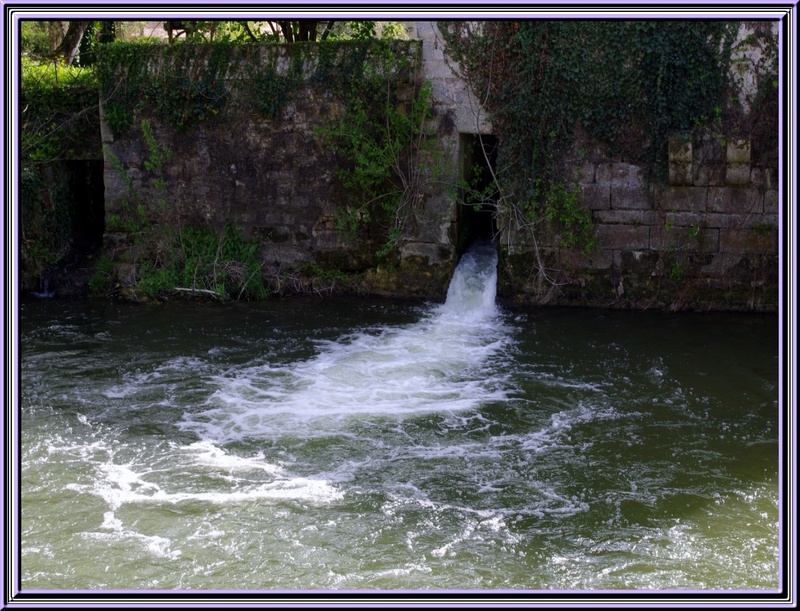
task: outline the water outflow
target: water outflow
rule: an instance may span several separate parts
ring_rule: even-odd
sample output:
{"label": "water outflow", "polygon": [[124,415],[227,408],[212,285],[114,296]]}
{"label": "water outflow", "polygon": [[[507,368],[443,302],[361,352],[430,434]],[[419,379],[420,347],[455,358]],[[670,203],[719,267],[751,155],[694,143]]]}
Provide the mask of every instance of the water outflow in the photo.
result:
{"label": "water outflow", "polygon": [[[444,304],[429,307],[418,322],[406,326],[369,328],[333,341],[318,343],[318,355],[310,359],[294,363],[252,365],[214,378],[219,389],[211,396],[206,411],[186,416],[185,427],[208,439],[224,441],[245,437],[272,436],[276,434],[315,430],[322,434],[349,418],[360,415],[401,417],[426,411],[474,409],[485,402],[505,398],[505,379],[496,360],[502,356],[508,333],[496,305],[497,253],[489,243],[477,243],[463,256],[454,273]],[[315,420],[314,427],[308,427],[310,418]]]}

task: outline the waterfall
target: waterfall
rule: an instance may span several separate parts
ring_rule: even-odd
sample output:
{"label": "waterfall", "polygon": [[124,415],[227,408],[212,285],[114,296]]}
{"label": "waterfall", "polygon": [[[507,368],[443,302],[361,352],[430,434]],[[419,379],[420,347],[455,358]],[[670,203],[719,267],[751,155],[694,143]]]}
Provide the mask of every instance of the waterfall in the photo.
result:
{"label": "waterfall", "polygon": [[495,300],[496,296],[497,268],[497,254],[496,249],[490,242],[478,241],[463,255],[455,271],[448,289],[446,301],[441,310],[443,314],[462,316],[473,318],[483,318],[496,314]]}
{"label": "waterfall", "polygon": [[[478,243],[463,255],[454,273],[444,304],[428,307],[419,321],[403,326],[384,326],[363,330],[333,341],[318,342],[318,355],[304,361],[249,366],[216,378],[217,389],[203,413],[188,415],[187,428],[217,440],[251,436],[272,435],[287,428],[294,429],[309,418],[327,420],[329,424],[345,417],[361,415],[403,416],[426,411],[473,410],[487,401],[502,400],[505,396],[505,382],[492,359],[502,351],[508,340],[508,332],[495,304],[497,255],[491,244]],[[327,425],[317,422],[314,430],[324,430]]]}

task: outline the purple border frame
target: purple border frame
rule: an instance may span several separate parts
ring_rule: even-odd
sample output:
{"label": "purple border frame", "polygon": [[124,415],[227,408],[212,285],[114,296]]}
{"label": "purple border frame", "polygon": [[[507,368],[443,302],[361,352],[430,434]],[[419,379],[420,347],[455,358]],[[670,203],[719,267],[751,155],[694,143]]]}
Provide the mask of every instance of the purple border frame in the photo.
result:
{"label": "purple border frame", "polygon": [[[451,1],[409,6],[355,2],[344,6],[329,0],[312,5],[298,4],[265,5],[248,0],[229,6],[180,1],[168,5],[107,3],[89,0],[79,3],[4,0],[3,61],[5,93],[2,158],[5,166],[2,264],[4,276],[3,326],[4,348],[0,361],[4,369],[6,409],[2,423],[5,502],[2,507],[4,552],[0,559],[4,583],[3,607],[78,608],[93,606],[128,608],[161,607],[349,607],[364,606],[397,607],[528,607],[532,606],[587,607],[649,606],[654,607],[795,607],[797,603],[797,550],[792,545],[796,537],[796,391],[794,375],[796,360],[796,267],[796,198],[794,181],[796,162],[796,2],[738,4],[713,0],[702,3],[645,4],[628,0],[610,5],[595,2],[509,3],[488,8],[479,4]],[[774,591],[651,592],[627,591],[426,591],[211,591],[19,591],[19,500],[14,497],[19,485],[19,423],[14,410],[19,388],[18,347],[17,242],[18,212],[14,206],[17,191],[16,114],[19,81],[17,20],[23,17],[39,19],[67,19],[87,16],[120,20],[161,20],[175,16],[209,18],[262,17],[279,11],[290,16],[332,14],[354,18],[402,19],[473,18],[594,18],[598,17],[770,19],[779,20],[779,98],[784,104],[780,117],[779,151],[783,162],[779,165],[779,293],[778,316],[779,350],[779,409],[783,414],[778,426],[779,472],[779,543],[788,544],[779,555],[780,582],[785,588],[782,593]]]}

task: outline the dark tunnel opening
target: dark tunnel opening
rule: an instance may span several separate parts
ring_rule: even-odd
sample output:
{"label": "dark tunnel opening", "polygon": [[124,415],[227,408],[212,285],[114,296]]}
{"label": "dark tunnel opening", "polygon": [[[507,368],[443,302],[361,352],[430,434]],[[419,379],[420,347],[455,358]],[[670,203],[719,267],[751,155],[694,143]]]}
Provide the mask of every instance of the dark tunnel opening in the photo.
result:
{"label": "dark tunnel opening", "polygon": [[102,246],[105,227],[104,196],[103,162],[96,160],[67,161],[69,173],[69,186],[71,210],[72,257],[81,261],[87,255],[96,253]]}
{"label": "dark tunnel opening", "polygon": [[462,189],[457,219],[458,237],[457,249],[460,256],[475,240],[492,241],[497,231],[494,220],[494,204],[497,194],[494,188],[493,173],[496,166],[498,143],[497,136],[483,134],[461,134],[460,143],[462,160],[461,165],[461,176],[466,186]]}

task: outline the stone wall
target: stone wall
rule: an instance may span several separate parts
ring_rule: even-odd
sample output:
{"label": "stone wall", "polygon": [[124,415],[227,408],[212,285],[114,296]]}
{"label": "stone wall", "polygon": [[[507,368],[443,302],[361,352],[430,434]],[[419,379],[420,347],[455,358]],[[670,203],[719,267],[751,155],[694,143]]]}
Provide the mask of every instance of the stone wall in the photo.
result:
{"label": "stone wall", "polygon": [[[578,135],[569,161],[581,205],[591,210],[598,246],[589,254],[559,247],[559,235],[553,235],[534,245],[527,234],[513,230],[502,217],[497,218],[498,246],[501,254],[499,295],[508,303],[534,305],[547,304],[686,309],[776,310],[778,301],[778,264],[779,208],[777,168],[753,165],[748,141],[727,142],[709,136],[697,142],[676,140],[669,143],[669,175],[666,187],[650,186],[641,167],[616,160]],[[457,150],[452,160],[454,175],[463,171],[463,151],[459,150],[458,134],[492,134],[490,119],[446,58],[435,22],[410,22],[407,26],[412,37],[422,40],[424,75],[433,82],[435,100],[441,115],[449,117],[453,132],[443,137],[443,146]]]}
{"label": "stone wall", "polygon": [[[174,214],[175,223],[197,221],[219,226],[232,221],[246,237],[261,238],[265,265],[289,268],[315,262],[359,277],[356,290],[364,294],[443,299],[451,272],[464,245],[459,242],[461,212],[452,187],[464,171],[464,135],[491,134],[491,124],[463,82],[457,78],[444,55],[435,22],[410,23],[410,53],[421,53],[422,76],[433,84],[434,125],[441,151],[442,176],[425,187],[419,200],[418,222],[407,231],[394,258],[377,260],[378,243],[349,243],[335,228],[334,213],[348,202],[335,176],[333,156],[314,129],[343,110],[326,92],[308,87],[273,120],[247,113],[182,132],[153,119],[155,139],[171,149],[172,155],[158,171],[146,170],[147,147],[139,130],[116,139],[105,126],[102,138],[107,152],[105,171],[107,217],[116,213],[129,197],[130,185],[153,200],[163,199]],[[535,243],[497,218],[500,271],[499,296],[507,303],[523,305],[546,304],[608,306],[641,308],[771,310],[777,308],[779,202],[776,170],[753,165],[747,142],[670,142],[668,186],[650,187],[640,167],[616,160],[595,149],[583,158],[576,154],[571,162],[582,205],[592,210],[598,246],[589,254],[560,247],[557,234]],[[124,177],[111,159],[112,154],[123,165]],[[112,244],[116,238],[110,231],[106,238]]]}
{"label": "stone wall", "polygon": [[[587,254],[560,248],[556,233],[533,246],[528,239],[506,226],[500,241],[505,275],[502,294],[517,303],[553,303],[644,308],[760,310],[771,311],[777,309],[779,213],[776,169],[752,166],[749,141],[719,142],[706,139],[698,143],[676,140],[669,142],[669,177],[667,187],[648,186],[640,166],[598,158],[574,166],[581,204],[591,210],[597,239],[596,249]],[[549,277],[543,277],[535,260],[537,250]]]}
{"label": "stone wall", "polygon": [[[376,231],[353,241],[336,228],[336,213],[352,203],[336,176],[337,159],[317,130],[343,113],[343,104],[331,92],[308,80],[292,93],[290,103],[272,118],[251,111],[234,109],[190,129],[179,130],[158,119],[153,112],[137,112],[131,130],[115,137],[104,120],[102,134],[106,155],[105,178],[106,219],[120,214],[136,200],[160,203],[168,212],[168,222],[176,224],[205,224],[220,228],[230,222],[247,238],[258,238],[262,243],[263,264],[276,270],[294,270],[308,263],[351,274],[362,274],[359,292],[435,298],[445,295],[448,278],[456,262],[449,235],[453,232],[452,202],[429,188],[420,204],[420,222],[409,228],[394,261],[378,261],[375,254],[384,245]],[[398,88],[397,104],[409,104],[419,83],[420,43],[413,41],[397,43],[398,51],[409,58],[405,84]],[[147,169],[148,146],[139,123],[147,119],[159,146],[171,152],[158,169]],[[106,237],[111,244],[124,242],[127,237],[109,230]],[[287,47],[272,47],[277,52],[286,52]],[[309,61],[313,72],[313,56]]]}

